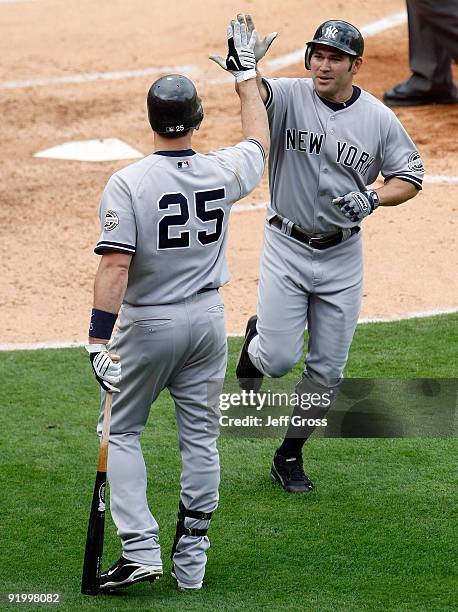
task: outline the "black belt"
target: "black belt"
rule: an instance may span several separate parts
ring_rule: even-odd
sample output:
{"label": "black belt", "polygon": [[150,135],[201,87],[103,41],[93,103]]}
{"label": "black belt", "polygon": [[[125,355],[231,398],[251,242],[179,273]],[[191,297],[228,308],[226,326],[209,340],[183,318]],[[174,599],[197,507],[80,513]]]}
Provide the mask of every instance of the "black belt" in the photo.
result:
{"label": "black belt", "polygon": [[[295,239],[315,249],[323,250],[336,245],[343,241],[343,234],[342,230],[327,236],[315,236],[307,234],[300,226],[293,224],[289,234]],[[269,219],[269,224],[281,230],[282,230],[283,226],[282,218],[276,214],[273,218]],[[350,229],[350,237],[361,230],[359,226],[355,226]]]}
{"label": "black belt", "polygon": [[209,287],[205,287],[201,289],[197,292],[197,294],[201,294],[205,292],[218,290],[217,288]]}

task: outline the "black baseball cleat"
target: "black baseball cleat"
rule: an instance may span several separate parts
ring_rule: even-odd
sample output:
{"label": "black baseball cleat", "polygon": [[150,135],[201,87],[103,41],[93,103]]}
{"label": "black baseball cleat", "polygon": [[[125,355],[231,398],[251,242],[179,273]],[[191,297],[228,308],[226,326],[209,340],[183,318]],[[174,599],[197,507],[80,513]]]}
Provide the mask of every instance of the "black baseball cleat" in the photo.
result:
{"label": "black baseball cleat", "polygon": [[293,493],[301,493],[311,491],[315,486],[304,472],[303,467],[302,456],[285,457],[279,454],[277,449],[274,456],[271,469],[271,477],[280,484],[285,491]]}
{"label": "black baseball cleat", "polygon": [[247,323],[244,342],[238,358],[236,369],[236,375],[240,386],[243,390],[248,392],[251,391],[258,392],[262,385],[263,375],[254,365],[251,361],[247,350],[250,342],[257,334],[256,326],[257,322],[257,316],[253,315],[249,319]]}
{"label": "black baseball cleat", "polygon": [[121,556],[119,560],[106,572],[102,573],[100,579],[100,590],[106,592],[127,587],[136,583],[146,581],[153,582],[163,575],[162,566],[150,566],[129,560]]}

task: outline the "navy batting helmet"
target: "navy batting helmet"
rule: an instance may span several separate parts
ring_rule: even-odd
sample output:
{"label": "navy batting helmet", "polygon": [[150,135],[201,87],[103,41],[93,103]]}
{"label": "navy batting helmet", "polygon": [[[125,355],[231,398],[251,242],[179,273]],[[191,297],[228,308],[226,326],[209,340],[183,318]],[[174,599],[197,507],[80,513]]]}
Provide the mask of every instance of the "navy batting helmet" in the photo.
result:
{"label": "navy batting helmet", "polygon": [[341,20],[328,20],[321,24],[315,33],[313,40],[307,42],[305,57],[305,67],[310,70],[310,59],[313,52],[313,48],[316,43],[333,47],[353,57],[359,57],[363,55],[364,47],[364,40],[362,34],[356,27],[349,23]]}
{"label": "navy batting helmet", "polygon": [[184,75],[172,74],[160,78],[153,83],[149,90],[147,97],[147,105],[149,122],[153,130],[160,134],[178,135],[192,128],[198,127],[204,116],[202,105],[194,84]]}

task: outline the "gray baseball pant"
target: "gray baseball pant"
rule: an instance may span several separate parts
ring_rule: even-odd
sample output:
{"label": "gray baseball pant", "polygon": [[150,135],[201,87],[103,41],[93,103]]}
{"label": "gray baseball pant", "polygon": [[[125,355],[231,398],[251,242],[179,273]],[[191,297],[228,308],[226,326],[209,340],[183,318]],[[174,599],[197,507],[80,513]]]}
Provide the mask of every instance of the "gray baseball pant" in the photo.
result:
{"label": "gray baseball pant", "polygon": [[291,370],[303,356],[304,332],[307,326],[309,337],[304,375],[326,387],[336,386],[340,383],[360,311],[362,296],[363,262],[361,233],[357,233],[339,244],[324,250],[313,249],[266,223],[263,251],[261,261],[257,308],[258,319],[257,328],[258,333],[249,344],[248,353],[254,365],[267,376],[279,377]]}
{"label": "gray baseball pant", "polygon": [[[209,513],[217,508],[220,467],[216,442],[218,434],[218,405],[227,363],[227,346],[223,304],[219,293],[215,290],[193,296],[179,303],[138,307],[123,305],[117,331],[107,348],[120,356],[122,368],[121,392],[113,395],[113,403],[108,461],[108,477],[110,488],[110,508],[126,558],[153,566],[162,567],[159,540],[159,527],[149,509],[147,497],[147,474],[139,439],[145,427],[152,404],[163,389],[168,388],[175,404],[182,467],[181,478],[181,500],[187,509]],[[183,535],[180,539],[173,560],[176,576],[180,582],[191,585],[199,584],[203,579],[209,542],[208,537]],[[211,521],[186,518],[185,527],[207,529]],[[100,417],[97,431],[100,436],[102,417]]]}

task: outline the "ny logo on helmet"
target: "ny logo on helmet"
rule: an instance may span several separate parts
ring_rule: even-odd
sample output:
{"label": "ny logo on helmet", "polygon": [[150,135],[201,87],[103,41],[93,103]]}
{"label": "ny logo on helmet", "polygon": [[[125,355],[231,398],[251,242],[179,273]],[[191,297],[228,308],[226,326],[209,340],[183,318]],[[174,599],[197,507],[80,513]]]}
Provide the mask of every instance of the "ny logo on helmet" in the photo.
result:
{"label": "ny logo on helmet", "polygon": [[338,33],[338,29],[334,26],[328,26],[325,31],[323,35],[326,38],[331,39],[335,39]]}

